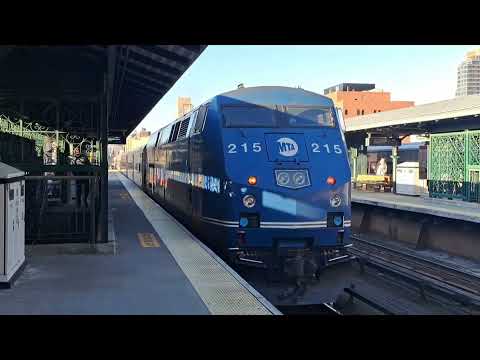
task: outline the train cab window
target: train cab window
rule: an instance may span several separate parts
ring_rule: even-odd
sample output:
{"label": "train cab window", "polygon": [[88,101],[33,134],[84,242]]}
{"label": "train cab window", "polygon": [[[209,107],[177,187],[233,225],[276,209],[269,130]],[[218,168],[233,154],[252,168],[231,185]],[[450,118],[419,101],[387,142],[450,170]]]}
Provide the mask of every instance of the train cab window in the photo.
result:
{"label": "train cab window", "polygon": [[170,142],[176,141],[179,130],[180,124],[182,122],[178,121],[173,125],[170,136],[169,141]]}
{"label": "train cab window", "polygon": [[203,131],[204,125],[208,110],[208,105],[202,105],[199,109],[195,121],[195,125],[193,129],[192,135],[201,133]]}
{"label": "train cab window", "polygon": [[277,120],[279,116],[274,113],[276,113],[275,109],[266,106],[244,105],[236,105],[231,106],[224,106],[223,109],[224,123],[226,128],[253,127],[257,127],[270,128],[277,127]]}
{"label": "train cab window", "polygon": [[332,108],[327,107],[285,106],[285,114],[287,118],[287,124],[281,123],[280,125],[283,127],[334,127],[335,125]]}

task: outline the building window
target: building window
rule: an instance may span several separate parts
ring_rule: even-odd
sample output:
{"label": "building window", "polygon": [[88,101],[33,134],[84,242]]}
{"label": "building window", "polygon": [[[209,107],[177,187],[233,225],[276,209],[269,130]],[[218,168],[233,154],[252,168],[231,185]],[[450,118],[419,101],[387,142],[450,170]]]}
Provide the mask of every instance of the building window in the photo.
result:
{"label": "building window", "polygon": [[357,115],[360,115],[360,110],[357,109]]}
{"label": "building window", "polygon": [[376,113],[376,110],[372,111],[375,113]]}
{"label": "building window", "polygon": [[379,109],[377,112],[381,112]]}
{"label": "building window", "polygon": [[364,110],[362,108],[361,114],[364,115]]}
{"label": "building window", "polygon": [[348,111],[349,110],[345,109],[345,115],[348,115]]}

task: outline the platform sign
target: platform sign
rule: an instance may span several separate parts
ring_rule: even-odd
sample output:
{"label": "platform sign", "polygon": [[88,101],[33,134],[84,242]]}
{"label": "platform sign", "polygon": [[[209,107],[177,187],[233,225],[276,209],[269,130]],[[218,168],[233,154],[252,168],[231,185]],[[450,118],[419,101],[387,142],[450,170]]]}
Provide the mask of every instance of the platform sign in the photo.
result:
{"label": "platform sign", "polygon": [[152,233],[138,233],[137,235],[141,246],[145,248],[150,248],[154,247],[156,248],[160,247],[160,243],[158,241]]}
{"label": "platform sign", "polygon": [[370,146],[399,146],[400,144],[400,140],[396,138],[394,138],[383,136],[377,136],[373,137],[369,137],[365,139],[365,144],[367,147]]}
{"label": "platform sign", "polygon": [[130,198],[129,199],[129,194],[127,192],[123,191],[121,193],[120,191],[120,195],[119,193],[121,199],[124,200],[129,200]]}

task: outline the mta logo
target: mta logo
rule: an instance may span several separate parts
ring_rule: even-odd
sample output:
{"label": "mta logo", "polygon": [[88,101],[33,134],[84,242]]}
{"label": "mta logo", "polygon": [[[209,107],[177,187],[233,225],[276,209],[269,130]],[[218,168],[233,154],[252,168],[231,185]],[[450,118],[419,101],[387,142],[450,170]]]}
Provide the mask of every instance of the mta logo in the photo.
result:
{"label": "mta logo", "polygon": [[280,155],[288,157],[295,156],[298,152],[298,146],[296,142],[292,139],[290,138],[284,137],[279,139],[278,138],[277,142],[279,145],[279,151]]}

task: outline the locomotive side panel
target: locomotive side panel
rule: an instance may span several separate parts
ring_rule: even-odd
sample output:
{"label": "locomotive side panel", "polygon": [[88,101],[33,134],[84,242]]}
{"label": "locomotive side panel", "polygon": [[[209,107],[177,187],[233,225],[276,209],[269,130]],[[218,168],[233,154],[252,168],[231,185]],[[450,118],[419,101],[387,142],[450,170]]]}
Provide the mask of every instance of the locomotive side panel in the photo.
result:
{"label": "locomotive side panel", "polygon": [[[189,174],[188,154],[189,148],[189,139],[184,137],[182,139],[178,139],[166,145],[166,152],[167,164],[165,173],[166,177],[165,198],[166,203],[170,206],[171,210],[181,217],[184,221],[190,218],[191,210],[191,204],[189,196],[190,191]],[[184,131],[185,127],[188,127],[189,117],[178,122],[177,129],[174,128],[177,138],[181,130]]]}
{"label": "locomotive side panel", "polygon": [[225,224],[225,220],[231,217],[232,209],[224,188],[225,180],[224,158],[222,148],[221,129],[219,125],[218,105],[215,98],[203,108],[200,108],[195,124],[191,132],[191,146],[190,153],[192,193],[191,197],[192,205],[192,226],[202,239],[218,250],[224,251],[228,247],[231,236],[230,232],[232,227]]}

